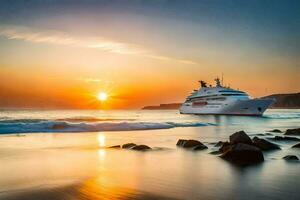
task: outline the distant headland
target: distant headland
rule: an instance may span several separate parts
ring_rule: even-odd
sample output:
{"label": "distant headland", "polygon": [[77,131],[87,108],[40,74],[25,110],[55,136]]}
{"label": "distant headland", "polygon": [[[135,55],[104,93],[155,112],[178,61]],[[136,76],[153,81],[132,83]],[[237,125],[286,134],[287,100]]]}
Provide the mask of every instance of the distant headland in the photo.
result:
{"label": "distant headland", "polygon": [[[274,94],[267,96],[261,98],[273,98],[276,100],[275,103],[269,108],[276,108],[295,109],[300,109],[300,93],[292,93],[288,94]],[[165,104],[146,106],[141,109],[146,110],[164,110],[179,109],[179,108],[181,105],[181,103],[167,103]]]}
{"label": "distant headland", "polygon": [[295,109],[299,109],[300,107],[300,93],[292,93],[288,94],[275,94],[264,97],[262,98],[272,98],[276,99],[276,100],[271,107],[272,108],[280,108]]}
{"label": "distant headland", "polygon": [[170,103],[166,104],[162,104],[158,105],[146,106],[141,109],[146,110],[162,110],[167,109],[165,110],[174,109],[179,109],[179,108],[181,105],[181,103]]}

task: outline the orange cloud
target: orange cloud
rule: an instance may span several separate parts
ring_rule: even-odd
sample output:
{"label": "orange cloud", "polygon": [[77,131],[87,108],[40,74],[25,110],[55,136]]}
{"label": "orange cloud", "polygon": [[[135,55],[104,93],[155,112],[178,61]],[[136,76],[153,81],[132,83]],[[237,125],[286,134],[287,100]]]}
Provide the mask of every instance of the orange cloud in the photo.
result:
{"label": "orange cloud", "polygon": [[0,25],[0,36],[4,36],[8,39],[22,40],[35,43],[40,43],[71,46],[77,47],[88,48],[105,51],[107,52],[121,54],[128,54],[137,55],[159,60],[166,61],[176,62],[190,65],[191,64],[196,64],[194,61],[185,59],[180,59],[161,55],[157,55],[146,49],[140,46],[135,44],[125,43],[97,36],[98,37],[80,37],[71,35],[64,32],[53,30],[43,30],[33,29],[28,27],[18,26],[6,26]]}

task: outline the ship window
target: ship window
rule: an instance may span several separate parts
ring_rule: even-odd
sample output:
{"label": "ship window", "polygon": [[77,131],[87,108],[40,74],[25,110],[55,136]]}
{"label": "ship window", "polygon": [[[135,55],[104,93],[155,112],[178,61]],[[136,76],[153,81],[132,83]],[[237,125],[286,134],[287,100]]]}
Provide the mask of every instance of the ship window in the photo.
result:
{"label": "ship window", "polygon": [[220,92],[224,92],[237,93],[246,93],[241,91],[227,90],[221,90],[218,92],[222,93]]}
{"label": "ship window", "polygon": [[263,108],[259,107],[257,108],[260,113],[262,110],[262,109]]}
{"label": "ship window", "polygon": [[234,94],[221,94],[224,96],[246,96],[246,95],[241,93],[238,93]]}

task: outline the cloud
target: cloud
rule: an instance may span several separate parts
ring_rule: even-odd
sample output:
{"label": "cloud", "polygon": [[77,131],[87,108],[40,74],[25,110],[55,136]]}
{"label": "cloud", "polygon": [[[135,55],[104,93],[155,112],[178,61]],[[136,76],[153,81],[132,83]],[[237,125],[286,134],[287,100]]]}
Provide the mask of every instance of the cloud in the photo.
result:
{"label": "cloud", "polygon": [[96,78],[78,78],[75,80],[82,81],[88,83],[98,83],[103,82],[103,80]]}
{"label": "cloud", "polygon": [[87,48],[105,51],[107,52],[119,54],[129,54],[147,57],[153,59],[165,61],[169,61],[181,63],[186,64],[197,64],[190,60],[181,59],[170,57],[158,55],[154,54],[142,47],[134,44],[124,43],[100,37],[80,37],[71,35],[64,32],[57,31],[53,30],[43,30],[33,29],[28,27],[18,26],[8,26],[0,25],[0,35],[12,40],[21,40],[36,43],[41,43],[59,45]]}

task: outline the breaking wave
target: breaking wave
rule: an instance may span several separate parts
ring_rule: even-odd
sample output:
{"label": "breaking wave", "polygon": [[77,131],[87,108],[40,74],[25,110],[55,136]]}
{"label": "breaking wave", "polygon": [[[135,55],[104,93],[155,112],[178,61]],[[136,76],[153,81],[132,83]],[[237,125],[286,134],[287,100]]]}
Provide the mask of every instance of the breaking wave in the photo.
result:
{"label": "breaking wave", "polygon": [[300,112],[298,112],[296,113],[279,114],[268,114],[264,115],[265,118],[276,119],[299,119],[300,117]]}
{"label": "breaking wave", "polygon": [[173,122],[115,122],[106,122],[86,123],[88,122],[75,123],[63,121],[34,120],[4,120],[0,122],[0,134],[17,133],[34,133],[57,132],[87,132],[110,131],[120,131],[143,130],[166,129],[181,127],[195,127],[215,125],[211,123],[193,122],[179,122],[181,123]]}

